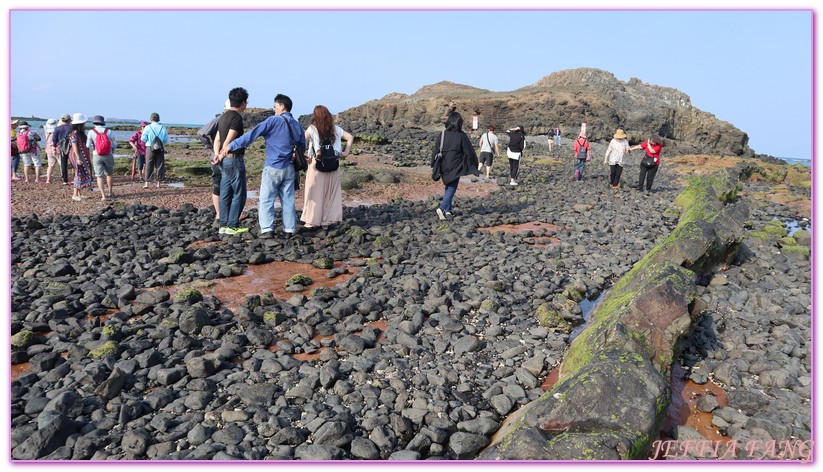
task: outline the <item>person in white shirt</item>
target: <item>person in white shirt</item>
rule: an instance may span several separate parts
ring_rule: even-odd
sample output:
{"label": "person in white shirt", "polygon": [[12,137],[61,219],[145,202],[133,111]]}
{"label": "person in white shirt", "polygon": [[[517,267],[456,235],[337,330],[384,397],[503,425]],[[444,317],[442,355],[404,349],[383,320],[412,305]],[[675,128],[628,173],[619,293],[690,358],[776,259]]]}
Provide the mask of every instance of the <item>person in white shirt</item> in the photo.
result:
{"label": "person in white shirt", "polygon": [[486,179],[489,179],[490,175],[490,171],[494,156],[499,154],[499,141],[496,135],[494,134],[495,126],[489,125],[486,133],[483,134],[480,139],[480,154],[479,158],[480,162],[478,170],[482,170],[485,165],[486,168]]}
{"label": "person in white shirt", "polygon": [[606,151],[604,159],[604,164],[610,165],[610,185],[612,189],[618,189],[623,168],[623,160],[624,156],[629,150],[629,144],[627,140],[627,136],[623,129],[617,129]]}

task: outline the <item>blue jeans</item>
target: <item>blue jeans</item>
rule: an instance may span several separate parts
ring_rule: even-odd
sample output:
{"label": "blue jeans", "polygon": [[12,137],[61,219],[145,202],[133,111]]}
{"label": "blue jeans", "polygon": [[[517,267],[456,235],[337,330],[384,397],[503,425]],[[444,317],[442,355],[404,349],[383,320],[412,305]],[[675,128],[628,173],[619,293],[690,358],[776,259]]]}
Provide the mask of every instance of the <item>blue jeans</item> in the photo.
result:
{"label": "blue jeans", "polygon": [[221,165],[222,169],[222,176],[220,188],[219,206],[220,212],[219,223],[221,227],[237,228],[239,225],[239,218],[245,204],[246,198],[246,174],[244,160],[240,158],[225,157],[222,161]]}
{"label": "blue jeans", "polygon": [[452,182],[445,185],[445,190],[443,198],[441,202],[440,207],[444,212],[448,213],[452,213],[452,202],[455,194],[458,187],[459,182],[459,178]]}
{"label": "blue jeans", "polygon": [[12,161],[11,168],[13,174],[17,172],[18,172],[20,161],[21,159],[19,155],[12,157]]}
{"label": "blue jeans", "polygon": [[[259,205],[259,210],[258,214],[261,233],[273,231],[274,219],[274,206],[275,198],[279,196],[282,207],[282,214],[284,231],[288,233],[294,233],[296,228],[295,191],[294,184],[296,173],[292,165],[288,165],[286,168],[280,169],[268,166],[264,167],[261,178]],[[227,178],[224,172],[223,179]]]}

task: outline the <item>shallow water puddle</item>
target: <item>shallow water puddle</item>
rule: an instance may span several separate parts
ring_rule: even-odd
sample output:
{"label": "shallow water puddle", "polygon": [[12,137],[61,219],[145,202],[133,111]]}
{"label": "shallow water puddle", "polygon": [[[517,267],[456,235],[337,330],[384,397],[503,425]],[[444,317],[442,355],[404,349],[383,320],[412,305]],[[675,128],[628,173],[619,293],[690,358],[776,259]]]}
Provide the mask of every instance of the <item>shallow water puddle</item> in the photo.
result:
{"label": "shallow water puddle", "polygon": [[[180,290],[192,288],[198,290],[204,296],[215,296],[228,308],[234,310],[245,303],[247,295],[261,295],[268,292],[280,300],[287,300],[296,293],[307,295],[313,289],[319,287],[334,288],[342,285],[357,273],[360,268],[352,266],[347,262],[337,262],[333,263],[333,268],[346,268],[350,272],[346,274],[341,274],[333,278],[327,278],[328,269],[318,269],[310,264],[281,261],[275,261],[270,263],[248,266],[242,275],[226,278],[208,280],[200,280],[175,286],[165,287],[173,297]],[[297,274],[303,274],[312,279],[313,283],[300,292],[287,292],[285,281]]]}
{"label": "shallow water puddle", "polygon": [[790,237],[794,236],[795,233],[800,230],[803,229],[810,232],[811,228],[808,224],[805,229],[800,227],[801,220],[794,220],[786,223],[785,225],[788,233],[787,235]]}
{"label": "shallow water puddle", "polygon": [[[490,227],[478,228],[478,230],[491,232],[492,233],[500,231],[513,234],[524,235],[531,233],[546,232],[557,232],[557,225],[536,221],[534,222],[528,222],[516,225],[506,224]],[[533,236],[534,241],[531,244],[538,247],[545,247],[551,245],[555,245],[560,243],[559,239],[555,237],[545,236]]]}
{"label": "shallow water puddle", "polygon": [[725,441],[729,438],[721,434],[716,426],[711,423],[713,415],[697,409],[697,401],[705,395],[713,395],[721,408],[729,405],[724,389],[709,381],[704,384],[697,384],[690,380],[686,379],[686,371],[677,361],[673,366],[671,375],[670,384],[672,388],[672,402],[669,407],[661,432],[661,437],[667,437],[669,431],[673,426],[682,425],[688,426],[696,430],[707,439],[711,441]]}
{"label": "shallow water puddle", "polygon": [[185,188],[185,186],[183,182],[170,182],[168,183],[164,183],[163,186],[174,188]]}

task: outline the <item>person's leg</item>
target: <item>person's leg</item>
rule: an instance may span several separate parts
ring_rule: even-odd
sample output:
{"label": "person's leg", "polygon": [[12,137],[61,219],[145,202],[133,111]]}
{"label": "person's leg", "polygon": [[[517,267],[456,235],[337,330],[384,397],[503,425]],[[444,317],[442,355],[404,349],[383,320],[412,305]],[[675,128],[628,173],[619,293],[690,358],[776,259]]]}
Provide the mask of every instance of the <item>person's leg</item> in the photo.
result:
{"label": "person's leg", "polygon": [[637,191],[642,191],[647,172],[647,168],[641,165],[640,166],[640,170],[638,186]]}
{"label": "person's leg", "polygon": [[277,170],[271,167],[264,167],[261,177],[260,192],[258,206],[258,217],[261,234],[273,231],[274,217],[274,204],[277,193],[277,185],[279,182],[276,177]]}
{"label": "person's leg", "polygon": [[[25,182],[29,182],[29,169],[31,165],[31,157],[29,153],[20,153],[20,157],[23,162],[23,174]],[[19,167],[19,161],[18,164]]]}
{"label": "person's leg", "polygon": [[452,205],[455,194],[458,187],[459,182],[459,178],[445,185],[444,196],[441,202],[440,208],[447,214],[450,214],[452,211]]}
{"label": "person's leg", "polygon": [[242,172],[242,159],[228,158],[223,161],[224,163],[223,169],[224,173],[222,180],[227,180],[227,185],[229,195],[227,208],[228,212],[226,219],[228,228],[239,228],[239,217],[245,202],[245,191],[241,196],[241,180],[244,176]]}
{"label": "person's leg", "polygon": [[158,180],[155,188],[159,188],[161,183],[164,179],[165,173],[165,151],[160,151],[157,161],[157,169]]}
{"label": "person's leg", "polygon": [[152,150],[147,150],[146,156],[145,171],[143,175],[144,184],[144,188],[148,188],[149,183],[153,177],[155,169],[155,154]]}
{"label": "person's leg", "polygon": [[615,174],[614,186],[619,186],[620,184],[621,177],[622,175],[623,167],[619,165],[615,165]]}
{"label": "person's leg", "polygon": [[137,169],[141,176],[145,167],[146,156],[143,154],[137,153]]}
{"label": "person's leg", "polygon": [[651,191],[651,190],[655,176],[659,167],[660,166],[656,165],[648,169],[646,180],[646,189],[647,191]]}
{"label": "person's leg", "polygon": [[219,224],[220,228],[228,228],[233,227],[230,220],[231,214],[230,210],[233,193],[232,181],[233,181],[235,172],[234,159],[227,157],[221,162],[221,182],[219,200],[220,215],[219,220]]}
{"label": "person's leg", "polygon": [[219,219],[220,213],[220,200],[219,200],[221,188],[221,179],[222,171],[218,165],[212,165],[212,189],[213,191],[212,196],[212,200],[213,206],[215,210],[216,219],[220,220]]}
{"label": "person's leg", "polygon": [[282,213],[283,217],[283,226],[286,233],[294,234],[296,230],[295,186],[295,180],[300,177],[297,175],[293,166],[288,166],[284,171],[284,177],[279,187],[280,193],[281,203],[283,207]]}

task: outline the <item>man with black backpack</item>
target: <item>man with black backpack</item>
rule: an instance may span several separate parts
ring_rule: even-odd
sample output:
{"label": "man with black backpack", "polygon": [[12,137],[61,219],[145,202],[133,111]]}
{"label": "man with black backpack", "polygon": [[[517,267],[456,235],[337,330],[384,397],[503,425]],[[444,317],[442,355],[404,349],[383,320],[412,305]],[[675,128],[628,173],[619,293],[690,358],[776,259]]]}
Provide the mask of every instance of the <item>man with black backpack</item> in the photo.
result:
{"label": "man with black backpack", "polygon": [[166,128],[159,123],[160,118],[157,112],[150,114],[150,119],[151,123],[142,131],[141,140],[146,143],[146,159],[144,183],[144,189],[148,187],[156,169],[157,177],[156,188],[159,189],[161,181],[164,179],[165,169],[165,145],[168,141],[168,136]]}

